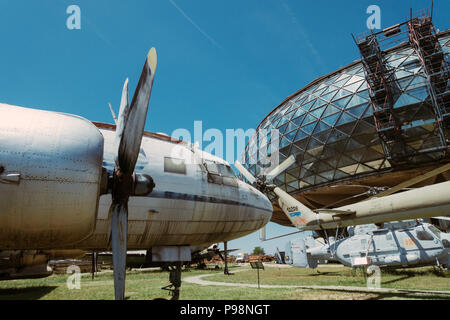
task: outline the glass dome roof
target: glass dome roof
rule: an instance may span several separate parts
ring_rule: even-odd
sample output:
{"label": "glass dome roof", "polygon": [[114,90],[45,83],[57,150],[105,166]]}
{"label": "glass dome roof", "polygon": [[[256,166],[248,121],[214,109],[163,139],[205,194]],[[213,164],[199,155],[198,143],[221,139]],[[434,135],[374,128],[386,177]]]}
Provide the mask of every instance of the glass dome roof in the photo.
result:
{"label": "glass dome roof", "polygon": [[[387,159],[374,122],[373,108],[370,102],[369,90],[362,63],[358,61],[329,75],[318,79],[288,98],[268,115],[259,125],[255,135],[251,138],[242,157],[242,162],[253,175],[259,175],[261,171],[258,161],[262,157],[261,152],[271,153],[279,151],[279,162],[294,154],[297,162],[274,180],[275,184],[290,193],[319,187],[357,176],[388,170],[393,166]],[[430,150],[437,145],[435,131],[435,117],[428,101],[428,81],[417,56],[409,46],[400,46],[388,51],[385,56],[388,66],[395,68],[395,77],[401,92],[395,103],[394,108],[402,120],[407,146],[415,151]],[[419,152],[409,161],[416,164],[436,161],[446,155],[442,150],[434,152]],[[268,131],[267,144],[271,142],[270,129],[279,129],[279,150],[272,150],[260,144],[262,133]],[[447,61],[450,61],[450,35],[447,33],[439,39]],[[450,135],[446,132],[447,142]]]}

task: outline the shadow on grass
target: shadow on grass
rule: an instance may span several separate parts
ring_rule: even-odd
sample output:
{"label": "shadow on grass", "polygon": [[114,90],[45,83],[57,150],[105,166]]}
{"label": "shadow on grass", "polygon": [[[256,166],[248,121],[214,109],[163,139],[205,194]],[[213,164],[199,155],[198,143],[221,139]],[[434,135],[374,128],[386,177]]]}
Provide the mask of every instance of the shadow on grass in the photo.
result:
{"label": "shadow on grass", "polygon": [[422,295],[407,293],[377,293],[377,296],[372,298],[368,298],[368,300],[372,300],[389,299],[387,298],[396,299],[410,299],[431,300],[450,300],[450,296],[440,295],[431,295],[433,294],[427,295]]}
{"label": "shadow on grass", "polygon": [[0,289],[0,300],[37,300],[43,297],[51,292],[57,288],[57,286],[42,286],[38,287],[16,288]]}
{"label": "shadow on grass", "polygon": [[318,276],[329,275],[334,276],[341,273],[337,272],[331,271],[329,272],[323,272],[311,274],[311,276]]}
{"label": "shadow on grass", "polygon": [[391,280],[385,281],[383,281],[383,284],[387,284],[396,282],[408,279],[414,277],[414,275],[410,274],[406,275],[406,276]]}

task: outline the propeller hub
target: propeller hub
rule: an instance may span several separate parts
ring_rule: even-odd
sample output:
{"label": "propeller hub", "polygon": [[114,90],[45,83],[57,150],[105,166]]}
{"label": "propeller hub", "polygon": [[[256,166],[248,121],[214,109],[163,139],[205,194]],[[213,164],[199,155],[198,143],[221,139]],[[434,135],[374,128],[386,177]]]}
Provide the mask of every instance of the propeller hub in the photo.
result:
{"label": "propeller hub", "polygon": [[116,168],[113,175],[112,196],[115,202],[127,202],[130,195],[132,195],[134,190],[134,180],[133,175],[123,173],[119,168]]}
{"label": "propeller hub", "polygon": [[134,186],[133,195],[136,196],[145,196],[151,193],[153,190],[155,186],[154,180],[151,176],[144,174],[135,174],[134,177]]}

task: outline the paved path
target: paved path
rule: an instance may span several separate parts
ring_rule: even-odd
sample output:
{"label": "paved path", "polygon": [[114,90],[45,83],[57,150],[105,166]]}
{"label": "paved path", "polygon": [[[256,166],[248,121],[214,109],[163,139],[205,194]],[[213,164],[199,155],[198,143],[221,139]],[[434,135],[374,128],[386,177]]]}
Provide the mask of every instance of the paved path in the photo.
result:
{"label": "paved path", "polygon": [[[344,286],[325,286],[311,285],[307,286],[293,285],[260,285],[261,288],[267,288],[271,289],[280,288],[305,289],[339,291],[358,292],[375,293],[412,294],[444,295],[450,295],[450,291],[441,291],[419,290],[402,289],[382,288],[377,289],[375,288],[362,287]],[[215,273],[211,274],[201,275],[184,278],[182,281],[199,285],[212,286],[242,287],[258,288],[258,284],[233,283],[202,280],[204,278],[214,276],[221,273]],[[233,270],[233,273],[249,271],[252,269],[244,269],[240,270]]]}

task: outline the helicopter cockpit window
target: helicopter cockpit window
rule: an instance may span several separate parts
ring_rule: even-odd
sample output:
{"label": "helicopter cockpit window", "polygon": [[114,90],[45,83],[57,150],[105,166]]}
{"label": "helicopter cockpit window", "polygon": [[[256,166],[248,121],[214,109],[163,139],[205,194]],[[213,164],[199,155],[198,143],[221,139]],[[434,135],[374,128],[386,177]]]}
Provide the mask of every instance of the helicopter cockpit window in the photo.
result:
{"label": "helicopter cockpit window", "polygon": [[428,227],[431,232],[435,234],[438,238],[441,238],[441,231],[434,226],[432,225],[431,225]]}
{"label": "helicopter cockpit window", "polygon": [[417,237],[419,240],[430,241],[430,240],[434,240],[434,237],[428,232],[424,229],[422,230],[420,230],[416,231]]}

